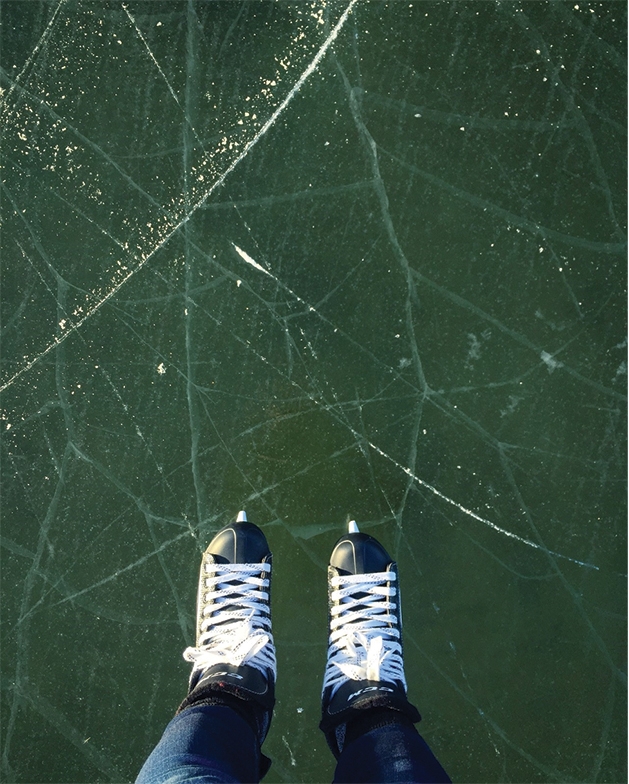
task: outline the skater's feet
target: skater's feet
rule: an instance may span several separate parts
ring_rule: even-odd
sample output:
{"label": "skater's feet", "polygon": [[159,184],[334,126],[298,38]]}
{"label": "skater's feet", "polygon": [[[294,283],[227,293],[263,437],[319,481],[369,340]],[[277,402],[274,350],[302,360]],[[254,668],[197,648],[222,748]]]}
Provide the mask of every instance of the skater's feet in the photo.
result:
{"label": "skater's feet", "polygon": [[261,743],[267,733],[274,701],[274,689],[276,677],[276,655],[271,627],[270,592],[272,558],[265,536],[259,527],[247,521],[245,513],[241,511],[237,520],[217,533],[203,555],[198,587],[196,645],[184,650],[184,658],[193,664],[188,695],[178,710],[198,704],[227,704],[239,711],[252,723]]}
{"label": "skater's feet", "polygon": [[321,727],[335,756],[339,756],[349,732],[357,726],[368,728],[376,721],[381,725],[399,720],[408,723],[419,721],[417,709],[407,701],[401,634],[401,611],[397,567],[381,544],[374,538],[359,531],[354,521],[349,524],[349,532],[338,541],[333,550],[328,568],[329,634],[328,654],[322,693],[322,716]]}

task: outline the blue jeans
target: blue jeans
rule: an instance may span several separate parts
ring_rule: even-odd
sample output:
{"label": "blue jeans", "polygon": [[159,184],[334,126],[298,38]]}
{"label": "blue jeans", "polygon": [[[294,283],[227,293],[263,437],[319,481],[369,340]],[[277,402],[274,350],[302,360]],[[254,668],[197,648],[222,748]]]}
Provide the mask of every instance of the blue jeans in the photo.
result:
{"label": "blue jeans", "polygon": [[[202,705],[182,710],[168,725],[160,741],[145,763],[135,784],[223,784],[259,782],[261,751],[252,727],[230,707],[213,705]],[[403,724],[390,724],[364,733],[345,746],[338,760],[334,778],[334,784],[367,784],[374,783],[439,784],[451,781],[423,739],[414,727]]]}

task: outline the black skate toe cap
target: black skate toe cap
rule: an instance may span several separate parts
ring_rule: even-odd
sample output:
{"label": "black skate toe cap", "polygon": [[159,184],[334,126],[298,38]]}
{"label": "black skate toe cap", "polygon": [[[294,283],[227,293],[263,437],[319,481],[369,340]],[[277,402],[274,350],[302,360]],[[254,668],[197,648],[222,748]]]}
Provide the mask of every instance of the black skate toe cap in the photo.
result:
{"label": "black skate toe cap", "polygon": [[207,549],[219,562],[244,564],[261,563],[268,560],[271,554],[265,535],[259,527],[252,523],[239,521],[231,524],[219,531],[211,542]]}
{"label": "black skate toe cap", "polygon": [[330,565],[339,570],[341,574],[362,574],[383,572],[387,570],[392,561],[389,555],[382,545],[373,537],[361,532],[345,534],[336,544],[330,558]]}

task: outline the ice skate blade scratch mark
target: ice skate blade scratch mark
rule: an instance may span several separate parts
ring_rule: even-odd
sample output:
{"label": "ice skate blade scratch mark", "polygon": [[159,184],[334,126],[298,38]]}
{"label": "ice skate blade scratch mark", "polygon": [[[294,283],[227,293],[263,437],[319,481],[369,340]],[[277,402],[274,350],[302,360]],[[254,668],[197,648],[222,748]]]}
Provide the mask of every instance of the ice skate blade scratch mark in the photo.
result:
{"label": "ice skate blade scratch mark", "polygon": [[233,243],[231,243],[233,247],[245,262],[267,275],[279,285],[283,287],[288,292],[301,304],[307,307],[310,312],[314,312],[320,315],[316,309],[304,300],[295,292],[283,283],[268,270],[255,261],[251,256]]}
{"label": "ice skate blade scratch mark", "polygon": [[289,753],[290,757],[291,766],[296,766],[296,761],[285,735],[282,735],[282,740]]}
{"label": "ice skate blade scratch mark", "polygon": [[255,268],[269,276],[274,279],[275,279],[273,275],[266,269],[258,263],[243,250],[233,243],[231,244],[237,252],[242,258],[242,259]]}
{"label": "ice skate blade scratch mark", "polygon": [[[593,564],[587,563],[553,551],[541,545],[519,536],[514,533],[502,528],[491,521],[479,515],[450,498],[442,493],[436,488],[418,477],[408,468],[399,463],[393,458],[387,454],[376,445],[367,440],[368,445],[380,455],[400,469],[420,485],[428,490],[438,497],[474,519],[488,526],[498,532],[523,544],[546,553],[555,557],[564,559],[581,566],[599,571],[599,567]],[[362,438],[359,433],[354,433],[354,436]]]}
{"label": "ice skate blade scratch mark", "polygon": [[147,52],[163,79],[172,97],[181,111],[188,126],[199,144],[205,155],[206,153],[204,146],[195,129],[192,125],[185,110],[182,106],[167,77],[150,48],[147,41],[127,7],[126,3],[122,3],[122,7],[133,25],[138,36],[146,48]]}
{"label": "ice skate blade scratch mark", "polygon": [[185,111],[181,105],[178,98],[159,63],[155,57],[134,18],[129,11],[126,3],[122,3],[122,7],[135,29],[138,36],[144,45],[151,59],[162,77],[170,93],[177,105],[185,115]]}
{"label": "ice skate blade scratch mark", "polygon": [[166,235],[153,249],[141,257],[139,263],[122,278],[107,294],[85,313],[79,320],[68,326],[65,332],[54,340],[40,353],[17,371],[0,386],[1,393],[78,329],[124,286],[128,280],[144,267],[150,260],[189,220],[248,154],[251,150],[275,123],[306,81],[316,70],[322,59],[344,25],[352,9],[359,0],[351,0],[341,17],[313,59],[275,111],[254,137],[245,146],[241,152],[200,199],[190,210]]}

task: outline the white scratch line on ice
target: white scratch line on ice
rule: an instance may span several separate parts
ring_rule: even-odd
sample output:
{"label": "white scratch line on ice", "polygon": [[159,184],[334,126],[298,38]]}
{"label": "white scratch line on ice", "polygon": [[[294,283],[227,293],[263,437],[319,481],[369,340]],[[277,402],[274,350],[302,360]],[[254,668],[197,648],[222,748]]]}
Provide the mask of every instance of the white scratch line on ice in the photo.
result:
{"label": "white scratch line on ice", "polygon": [[261,271],[274,279],[275,279],[273,275],[266,269],[258,263],[243,250],[233,243],[231,244],[237,252],[242,258],[246,262],[255,268]]}
{"label": "white scratch line on ice", "polygon": [[291,766],[296,766],[296,761],[285,735],[282,735],[282,740],[288,751],[290,755]]}
{"label": "white scratch line on ice", "polygon": [[256,135],[244,148],[241,154],[234,160],[200,200],[190,210],[168,233],[163,240],[141,259],[137,266],[130,271],[100,300],[79,320],[68,327],[64,333],[52,342],[39,354],[27,363],[4,383],[0,387],[0,393],[6,389],[44,357],[64,341],[79,328],[125,285],[127,281],[145,266],[148,262],[191,217],[207,200],[210,196],[225,180],[273,125],[307,80],[317,68],[323,57],[338,35],[357,0],[351,0],[341,17],[309,65],[304,71],[286,97]]}
{"label": "white scratch line on ice", "polygon": [[140,39],[144,45],[149,55],[165,82],[172,96],[180,109],[184,111],[172,87],[165,74],[151,50],[144,36],[138,26],[135,20],[129,11],[126,3],[122,3],[122,7],[135,29]]}
{"label": "white scratch line on ice", "polygon": [[253,259],[244,251],[237,246],[232,242],[233,247],[243,259],[245,261],[249,264],[267,275],[292,296],[301,304],[308,308],[309,312],[319,313],[314,306],[310,305],[294,291],[283,283],[274,275],[270,271],[263,267]]}
{"label": "white scratch line on ice", "polygon": [[130,571],[143,564],[170,546],[185,537],[190,537],[190,531],[186,530],[172,539],[164,542],[154,550],[146,554],[132,563],[126,566],[121,568],[112,574],[89,586],[59,600],[53,606],[60,605],[73,600],[116,579],[122,574]]}
{"label": "white scratch line on ice", "polygon": [[[399,463],[373,443],[368,441],[369,446],[382,456],[404,472],[416,482],[430,491],[438,497],[474,519],[490,527],[494,530],[525,545],[549,554],[553,556],[567,560],[578,565],[599,571],[599,567],[595,565],[575,559],[548,549],[538,544],[500,527],[491,521],[479,515],[450,498],[442,493],[436,488],[418,477],[408,468]],[[355,436],[362,438],[357,432]]]}

